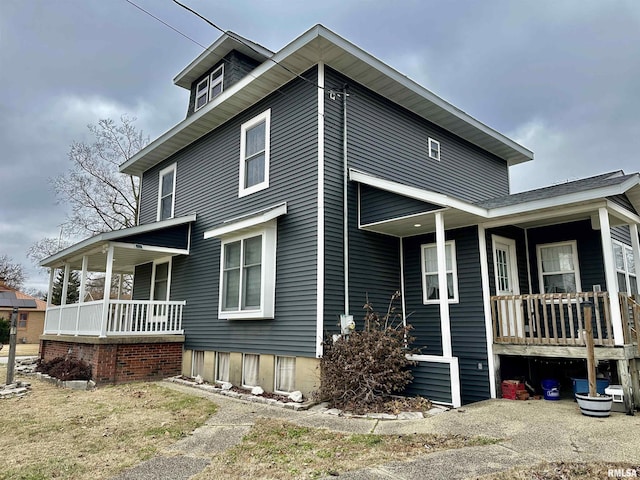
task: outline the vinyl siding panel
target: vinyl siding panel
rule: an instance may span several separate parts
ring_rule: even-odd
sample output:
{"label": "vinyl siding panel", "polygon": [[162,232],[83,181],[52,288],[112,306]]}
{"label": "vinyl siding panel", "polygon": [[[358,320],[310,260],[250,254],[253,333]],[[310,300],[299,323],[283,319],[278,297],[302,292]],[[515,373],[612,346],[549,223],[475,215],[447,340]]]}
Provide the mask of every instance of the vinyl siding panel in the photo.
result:
{"label": "vinyl siding panel", "polygon": [[628,225],[622,225],[624,226],[612,227],[611,230],[611,236],[613,240],[616,240],[626,245],[631,245],[631,237],[630,230]]}
{"label": "vinyl siding panel", "polygon": [[[192,225],[191,255],[174,257],[172,268],[171,300],[186,300],[183,323],[186,334],[185,349],[220,350],[289,355],[315,356],[316,305],[317,213],[317,89],[307,82],[297,79],[284,86],[280,90],[145,173],[141,215],[141,223],[156,221],[158,171],[168,165],[177,162],[175,210],[176,217],[197,212],[197,221]],[[220,262],[220,239],[203,239],[203,233],[230,219],[245,215],[287,201],[288,213],[277,220],[276,287],[275,320],[218,320]],[[270,187],[245,197],[238,198],[241,124],[264,112],[271,107]],[[314,69],[306,74],[315,83]]]}
{"label": "vinyl siding panel", "polygon": [[607,199],[618,205],[623,207],[633,213],[637,214],[637,212],[633,206],[633,205],[626,195],[627,194],[621,194],[623,195],[619,195],[608,197],[607,198]]}
{"label": "vinyl siding panel", "polygon": [[132,298],[135,300],[149,300],[150,298],[152,271],[153,263],[148,263],[136,267],[135,271],[133,287],[133,293]]}
{"label": "vinyl siding panel", "polygon": [[360,225],[364,225],[383,221],[395,218],[403,217],[432,211],[441,209],[442,207],[371,187],[363,184],[359,186]]}
{"label": "vinyl siding panel", "polygon": [[453,403],[452,398],[450,372],[450,365],[447,363],[419,362],[416,366],[412,367],[413,381],[406,389],[406,393],[410,395],[419,395],[434,401],[449,404]]}
{"label": "vinyl siding panel", "polygon": [[[409,112],[332,70],[327,67],[326,88],[342,89],[344,83],[348,84],[349,96],[347,100],[349,167],[371,174],[408,185],[454,196],[471,202],[503,195],[509,194],[508,170],[506,162],[440,128],[424,119]],[[428,157],[427,146],[429,137],[440,142],[441,154],[440,162]],[[326,103],[342,104],[340,99]]]}
{"label": "vinyl siding panel", "polygon": [[151,245],[161,247],[184,249],[188,249],[188,238],[190,229],[189,225],[180,225],[155,232],[145,233],[126,237],[120,240],[121,242],[133,244]]}

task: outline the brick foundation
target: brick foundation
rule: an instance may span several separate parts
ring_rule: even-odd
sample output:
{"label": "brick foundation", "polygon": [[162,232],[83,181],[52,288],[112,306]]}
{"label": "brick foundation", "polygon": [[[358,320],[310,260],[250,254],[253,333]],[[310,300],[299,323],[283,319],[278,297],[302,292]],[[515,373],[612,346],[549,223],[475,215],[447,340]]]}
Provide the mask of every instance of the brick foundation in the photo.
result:
{"label": "brick foundation", "polygon": [[57,357],[68,357],[84,361],[90,365],[92,369],[93,380],[99,385],[123,383],[137,381],[151,381],[181,374],[184,336],[150,337],[123,337],[103,338],[43,335],[40,340],[40,358],[47,361]]}

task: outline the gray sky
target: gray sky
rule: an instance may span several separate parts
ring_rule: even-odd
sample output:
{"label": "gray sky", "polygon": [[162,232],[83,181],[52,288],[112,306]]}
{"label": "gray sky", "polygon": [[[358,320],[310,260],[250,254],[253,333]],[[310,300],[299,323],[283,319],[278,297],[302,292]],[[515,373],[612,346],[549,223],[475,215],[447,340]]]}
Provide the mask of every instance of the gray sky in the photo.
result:
{"label": "gray sky", "polygon": [[[223,2],[184,0],[190,6],[221,26],[277,51],[316,23],[321,23],[471,115],[534,151],[535,161],[511,168],[512,192],[520,191],[618,169],[631,173],[640,170],[640,114],[640,0],[588,0],[450,0],[342,1],[305,2],[299,1]],[[48,180],[68,169],[67,153],[72,140],[91,140],[86,125],[102,118],[118,118],[124,113],[138,118],[136,125],[153,139],[184,118],[189,92],[172,84],[172,78],[203,49],[132,6],[125,0],[0,0],[0,187],[0,251],[27,267],[27,287],[46,288],[47,276],[24,257],[28,247],[43,236],[57,236],[65,216],[64,205],[57,205]],[[132,0],[203,45],[210,45],[220,33],[169,0]]]}

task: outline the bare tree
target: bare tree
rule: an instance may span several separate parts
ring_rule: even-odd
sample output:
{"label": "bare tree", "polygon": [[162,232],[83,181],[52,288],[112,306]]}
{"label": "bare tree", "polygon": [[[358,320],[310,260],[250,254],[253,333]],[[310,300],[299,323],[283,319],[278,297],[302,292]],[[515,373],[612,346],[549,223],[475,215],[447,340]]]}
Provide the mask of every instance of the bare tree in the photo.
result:
{"label": "bare tree", "polygon": [[13,262],[12,258],[6,255],[2,255],[0,258],[0,283],[3,283],[9,287],[19,290],[23,286],[25,278],[24,269],[21,264]]}
{"label": "bare tree", "polygon": [[68,247],[72,243],[68,240],[62,238],[62,234],[59,238],[47,237],[41,239],[31,245],[27,251],[27,256],[35,265],[39,265],[40,261]]}
{"label": "bare tree", "polygon": [[117,167],[146,146],[149,139],[134,127],[135,118],[121,116],[119,124],[111,119],[102,119],[95,125],[87,125],[94,138],[94,143],[73,142],[69,151],[70,169],[51,181],[59,203],[67,204],[71,210],[64,225],[65,233],[77,235],[90,235],[134,226],[137,220],[139,192],[139,178],[121,173]]}

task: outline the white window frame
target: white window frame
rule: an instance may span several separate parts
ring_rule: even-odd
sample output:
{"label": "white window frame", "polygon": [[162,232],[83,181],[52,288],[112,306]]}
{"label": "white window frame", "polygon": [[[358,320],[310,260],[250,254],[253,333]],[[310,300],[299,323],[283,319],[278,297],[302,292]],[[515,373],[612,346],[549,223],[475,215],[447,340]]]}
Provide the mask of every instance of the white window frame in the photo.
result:
{"label": "white window frame", "polygon": [[[204,350],[192,350],[192,356],[191,373],[191,377],[194,378],[198,375],[204,376],[205,364],[205,354]],[[195,368],[196,360],[196,355],[201,356],[202,362],[202,371],[201,373],[197,373]]]}
{"label": "white window frame", "polygon": [[[295,390],[296,370],[296,357],[292,356],[276,356],[275,360],[274,371],[274,392],[284,394],[288,394]],[[294,386],[292,390],[286,391],[288,390],[282,390],[278,389],[280,369],[279,365],[280,359],[284,359],[282,358],[293,359],[294,363],[293,372],[292,371],[293,378],[293,382]]]}
{"label": "white window frame", "polygon": [[[421,266],[422,280],[423,304],[439,304],[441,299],[429,299],[428,295],[426,279],[426,275],[437,275],[438,271],[426,271],[426,250],[431,248],[436,249],[438,245],[435,243],[421,245]],[[448,299],[448,303],[451,304],[459,303],[457,264],[457,255],[456,251],[455,240],[450,240],[445,242],[445,255],[448,246],[451,250],[451,270],[446,270],[445,275],[451,273],[453,280],[453,298]]]}
{"label": "white window frame", "polygon": [[[241,127],[240,155],[239,176],[239,192],[238,196],[241,197],[263,190],[269,187],[270,146],[270,131],[271,109],[269,109],[259,115],[244,123]],[[261,122],[265,122],[265,148],[264,153],[265,157],[264,164],[264,180],[261,182],[249,187],[245,187],[246,153],[246,132]]]}
{"label": "white window frame", "polygon": [[[260,380],[260,354],[247,354],[243,353],[242,360],[242,386],[246,388],[251,388],[259,386]],[[245,376],[246,371],[245,364],[245,360],[248,355],[251,355],[257,357],[257,367],[258,365],[257,381],[255,385],[251,385],[245,382]]]}
{"label": "white window frame", "polygon": [[[215,367],[214,374],[216,382],[229,382],[230,366],[230,360],[231,360],[229,352],[215,352]],[[226,379],[220,378],[219,374],[220,362],[220,356],[225,354],[228,358],[226,375]]]}
{"label": "white window frame", "polygon": [[171,214],[167,219],[174,218],[175,210],[176,176],[177,178],[177,164],[175,163],[161,170],[158,177],[159,181],[158,186],[157,218],[157,221],[161,221],[161,216],[162,204],[161,202],[163,198],[162,193],[162,180],[164,176],[173,170],[173,181],[171,193],[172,198],[171,205]]}
{"label": "white window frame", "polygon": [[[223,81],[224,75],[224,64],[222,64],[212,72],[210,76],[209,87],[209,93],[208,100],[211,101],[215,98],[223,93],[224,89],[224,85]],[[220,85],[220,92],[216,95],[213,94],[213,89],[218,85]]]}
{"label": "white window frame", "polygon": [[165,300],[157,300],[160,301],[169,301],[170,297],[171,280],[172,272],[172,257],[164,257],[153,261],[151,281],[150,294],[150,301],[154,301],[155,285],[156,275],[156,271],[157,265],[161,264],[168,263],[167,294]]}
{"label": "white window frame", "polygon": [[539,290],[542,294],[546,293],[544,286],[544,276],[549,275],[554,275],[567,274],[572,272],[565,271],[543,272],[541,251],[545,248],[550,248],[570,245],[572,249],[573,262],[574,268],[573,273],[575,277],[576,292],[582,292],[581,280],[578,257],[577,240],[571,240],[567,241],[541,244],[536,245],[537,262],[539,282]]}
{"label": "white window frame", "polygon": [[[197,83],[195,91],[194,112],[206,106],[209,101],[209,93],[210,89],[209,84],[209,76],[204,78],[204,79]],[[203,97],[205,97],[204,103],[200,106],[198,106],[198,100]],[[204,87],[199,95],[200,86],[205,83],[208,85],[205,88]]]}
{"label": "white window frame", "polygon": [[[428,154],[429,158],[436,159],[434,160],[440,161],[441,156],[440,155],[440,142],[436,140],[429,137],[428,140]],[[436,149],[436,156],[432,155],[432,149]]]}
{"label": "white window frame", "polygon": [[[260,228],[254,228],[237,235],[225,237],[221,240],[220,263],[219,300],[218,317],[222,319],[234,320],[251,319],[273,319],[275,306],[276,259],[277,239],[277,225],[275,220],[262,224]],[[261,277],[261,290],[260,307],[256,309],[243,309],[240,300],[237,310],[223,310],[224,284],[225,245],[254,237],[260,235],[262,238]],[[242,262],[244,250],[244,242],[241,246],[240,290],[238,299],[242,298]]]}
{"label": "white window frame", "polygon": [[[618,277],[616,274],[616,279],[618,291],[624,293],[626,293],[631,296],[632,292],[630,278],[632,277],[636,279],[636,286],[638,281],[637,272],[632,274],[629,268],[627,253],[631,253],[632,257],[634,255],[632,247],[621,242],[620,241],[612,240],[614,261],[614,267],[617,273],[621,274],[625,276],[625,290],[621,290],[619,284]],[[622,247],[623,259],[623,270],[619,269],[615,262],[615,245]]]}

